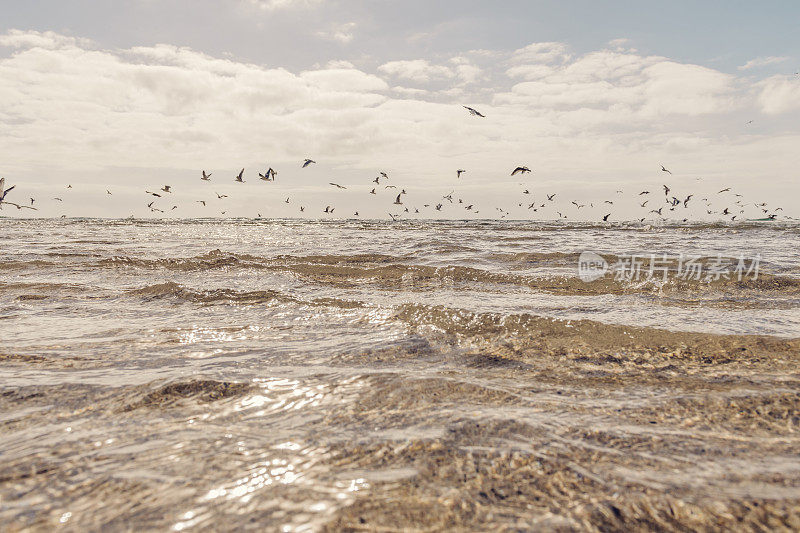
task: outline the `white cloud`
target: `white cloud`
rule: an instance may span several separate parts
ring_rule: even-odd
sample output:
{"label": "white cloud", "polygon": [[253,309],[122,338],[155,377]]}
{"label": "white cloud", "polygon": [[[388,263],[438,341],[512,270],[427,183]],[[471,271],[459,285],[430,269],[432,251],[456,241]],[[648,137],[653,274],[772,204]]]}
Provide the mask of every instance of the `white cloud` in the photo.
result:
{"label": "white cloud", "polygon": [[325,2],[325,0],[244,0],[249,4],[266,11],[272,11],[291,8],[307,8],[317,6]]}
{"label": "white cloud", "polygon": [[770,57],[760,57],[747,61],[745,64],[738,67],[739,70],[748,70],[754,68],[766,66],[781,63],[789,59],[788,57],[768,56]]}
{"label": "white cloud", "polygon": [[453,70],[445,66],[431,64],[428,60],[419,59],[415,60],[405,60],[388,62],[378,67],[379,71],[390,76],[422,83],[438,78],[451,78],[455,76]]}
{"label": "white cloud", "polygon": [[758,103],[763,111],[768,114],[772,115],[800,110],[800,79],[796,76],[792,77],[782,76],[774,76],[762,81],[759,85],[761,89],[758,98]]}
{"label": "white cloud", "polygon": [[533,43],[523,48],[517,50],[511,55],[510,63],[515,65],[522,64],[559,62],[569,58],[567,51],[567,47],[564,43],[556,42],[541,42],[537,43]]}
{"label": "white cloud", "polygon": [[[558,108],[564,111],[591,108],[600,113],[592,113],[591,123],[595,123],[603,115],[609,123],[633,119],[651,119],[671,115],[695,115],[728,111],[736,105],[734,77],[702,66],[677,63],[662,57],[643,56],[627,51],[602,50],[571,59],[564,46],[559,46],[555,43],[540,43],[514,53],[514,66],[506,71],[507,76],[526,80],[513,86],[509,92],[499,93],[494,98],[495,103],[538,108]],[[562,63],[558,65],[549,64],[557,57]],[[522,63],[523,56],[530,63]]]}
{"label": "white cloud", "polygon": [[356,26],[356,22],[351,22],[342,24],[330,30],[317,32],[317,35],[322,38],[339,42],[343,44],[346,44],[353,40],[354,36],[354,30]]}
{"label": "white cloud", "polygon": [[[589,179],[641,180],[641,170],[656,161],[680,158],[699,175],[722,175],[732,183],[788,173],[799,135],[782,128],[777,134],[730,131],[729,124],[740,121],[738,113],[756,108],[771,116],[800,111],[800,79],[776,76],[755,82],[696,65],[614,48],[573,56],[564,43],[537,43],[513,52],[473,51],[437,63],[426,59],[385,62],[372,71],[345,61],[334,61],[300,72],[212,56],[170,44],[106,51],[87,41],[51,33],[13,31],[0,36],[0,44],[11,49],[10,55],[0,57],[0,158],[3,174],[22,173],[58,185],[65,175],[76,181],[88,173],[131,184],[157,169],[222,169],[273,163],[293,165],[302,158],[312,156],[330,171],[350,171],[359,176],[376,168],[395,169],[403,184],[425,187],[449,186],[454,164],[468,169],[477,196],[497,191],[498,180],[506,179],[509,160],[535,165],[538,179],[550,184],[579,175]],[[486,119],[467,116],[463,102],[486,113]],[[143,168],[141,173],[121,175],[109,168]],[[290,170],[280,174],[281,183],[293,184]],[[431,83],[434,87],[414,87],[414,83]]]}

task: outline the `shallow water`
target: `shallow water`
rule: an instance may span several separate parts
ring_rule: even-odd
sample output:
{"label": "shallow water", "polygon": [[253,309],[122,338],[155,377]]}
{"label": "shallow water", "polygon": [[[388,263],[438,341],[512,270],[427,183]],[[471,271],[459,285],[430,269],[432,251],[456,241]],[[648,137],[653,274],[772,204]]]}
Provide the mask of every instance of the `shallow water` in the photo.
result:
{"label": "shallow water", "polygon": [[[787,224],[620,225],[471,221],[407,222],[252,220],[0,220],[4,237],[0,274],[0,522],[9,528],[140,529],[368,529],[415,527],[434,529],[539,528],[593,529],[799,526],[798,361],[800,353],[800,226]],[[598,252],[611,263],[629,254],[760,259],[758,277],[685,281],[672,268],[666,281],[580,280],[576,263],[582,251]]]}

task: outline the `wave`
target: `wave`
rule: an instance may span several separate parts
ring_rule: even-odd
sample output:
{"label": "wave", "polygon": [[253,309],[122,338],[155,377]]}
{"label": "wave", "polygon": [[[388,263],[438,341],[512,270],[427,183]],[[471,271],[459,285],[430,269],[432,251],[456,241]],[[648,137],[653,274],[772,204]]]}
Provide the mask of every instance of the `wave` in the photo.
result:
{"label": "wave", "polygon": [[294,301],[296,300],[277,291],[268,290],[254,291],[237,291],[229,289],[219,289],[202,291],[191,289],[174,282],[165,282],[160,284],[149,285],[130,291],[130,294],[149,300],[171,297],[186,301],[208,304],[220,302],[232,302],[252,305],[277,301]]}
{"label": "wave", "polygon": [[152,384],[136,388],[129,394],[122,411],[128,411],[140,408],[161,408],[178,402],[185,399],[192,399],[203,402],[212,402],[244,395],[255,388],[249,383],[209,380],[192,380],[190,381],[181,381],[164,384],[157,384],[155,390]]}
{"label": "wave", "polygon": [[728,359],[770,357],[779,353],[796,361],[800,352],[800,338],[790,339],[750,335],[725,335],[671,331],[648,327],[607,324],[590,320],[569,320],[549,318],[531,314],[480,313],[446,307],[421,304],[405,304],[397,308],[394,318],[419,331],[430,330],[477,345],[489,355],[524,361],[544,355],[559,356],[591,354],[595,357],[619,357],[624,351],[628,360],[642,354],[667,354],[672,357],[718,362]]}

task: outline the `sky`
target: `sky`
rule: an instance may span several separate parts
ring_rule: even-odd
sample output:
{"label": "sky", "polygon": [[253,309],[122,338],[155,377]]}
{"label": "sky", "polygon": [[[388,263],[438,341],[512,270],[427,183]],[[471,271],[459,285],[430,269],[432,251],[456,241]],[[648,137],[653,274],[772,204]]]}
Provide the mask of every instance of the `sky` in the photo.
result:
{"label": "sky", "polygon": [[[556,1],[230,0],[0,1],[0,176],[15,187],[6,200],[29,204],[32,196],[39,212],[4,207],[6,216],[200,216],[331,217],[322,210],[335,206],[335,217],[423,216],[433,218],[555,218],[557,212],[577,219],[657,217],[648,211],[664,204],[663,184],[681,199],[694,194],[690,207],[664,213],[673,218],[715,219],[736,201],[751,204],[740,218],[760,215],[756,202],[784,208],[780,215],[800,216],[789,200],[800,197],[800,44],[796,29],[800,6],[796,1]],[[274,183],[257,179],[270,166],[279,171]],[[516,166],[529,166],[531,174],[509,176]],[[470,116],[463,105],[477,108],[485,117]],[[211,182],[200,181],[201,169],[213,173]],[[232,180],[243,166],[246,184]],[[148,196],[167,184],[174,192]],[[372,180],[382,171],[390,176],[376,185]],[[452,191],[462,204],[441,199]],[[402,188],[402,207],[393,203]],[[300,168],[305,157],[317,163]]]}

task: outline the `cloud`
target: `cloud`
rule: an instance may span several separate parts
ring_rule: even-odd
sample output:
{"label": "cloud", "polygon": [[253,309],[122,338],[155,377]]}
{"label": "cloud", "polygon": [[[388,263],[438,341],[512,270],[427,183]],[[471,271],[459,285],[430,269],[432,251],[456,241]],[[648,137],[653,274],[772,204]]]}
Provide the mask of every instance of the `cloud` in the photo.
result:
{"label": "cloud", "polygon": [[439,78],[453,78],[455,75],[452,69],[445,66],[431,64],[428,60],[418,59],[416,60],[411,60],[393,61],[385,63],[377,68],[380,72],[397,78],[423,83]]}
{"label": "cloud", "polygon": [[324,39],[331,40],[346,44],[353,40],[354,36],[353,30],[357,26],[355,22],[351,22],[342,24],[330,30],[317,32],[317,36],[318,36]]}
{"label": "cloud", "polygon": [[662,57],[638,55],[629,51],[601,50],[573,58],[566,52],[566,47],[557,43],[538,43],[517,51],[512,56],[512,66],[505,73],[510,77],[526,80],[511,87],[511,91],[498,93],[494,98],[494,103],[537,108],[555,108],[566,112],[586,108],[595,109],[591,121],[594,125],[602,115],[609,122],[636,119],[653,119],[670,115],[682,115],[693,116],[730,110],[736,106],[736,87],[732,76],[696,65],[678,63]]}
{"label": "cloud", "polygon": [[770,57],[760,57],[747,61],[745,64],[738,67],[739,70],[747,70],[760,67],[776,64],[783,62],[790,58],[787,57],[768,56]]}
{"label": "cloud", "polygon": [[[563,181],[601,183],[603,179],[639,182],[642,168],[680,158],[699,175],[722,175],[732,183],[788,174],[800,134],[791,129],[730,131],[730,123],[740,122],[739,113],[756,108],[773,117],[800,111],[800,79],[775,76],[758,81],[659,56],[641,55],[629,49],[608,48],[575,55],[565,43],[534,43],[516,51],[467,51],[450,58],[398,60],[367,69],[339,59],[301,71],[245,62],[168,44],[105,50],[86,40],[47,32],[11,31],[0,36],[0,45],[10,48],[10,55],[0,57],[0,159],[5,177],[13,173],[56,185],[67,176],[77,184],[83,175],[97,175],[112,181],[133,183],[164,168],[195,173],[198,168],[229,169],[268,164],[293,166],[304,157],[313,157],[339,180],[381,168],[394,171],[403,184],[419,188],[445,186],[455,164],[467,169],[476,195],[494,194],[507,176],[508,161],[529,162],[544,185]],[[486,119],[470,117],[461,106],[464,102],[484,112]],[[295,183],[289,171],[280,174],[281,183]],[[119,168],[140,170],[120,174]]]}
{"label": "cloud", "polygon": [[761,90],[758,96],[758,103],[761,109],[767,114],[772,115],[791,112],[800,110],[800,80],[797,76],[791,77],[777,75],[766,79],[758,84]]}
{"label": "cloud", "polygon": [[244,0],[249,4],[266,11],[273,11],[292,8],[308,8],[323,4],[326,0]]}

